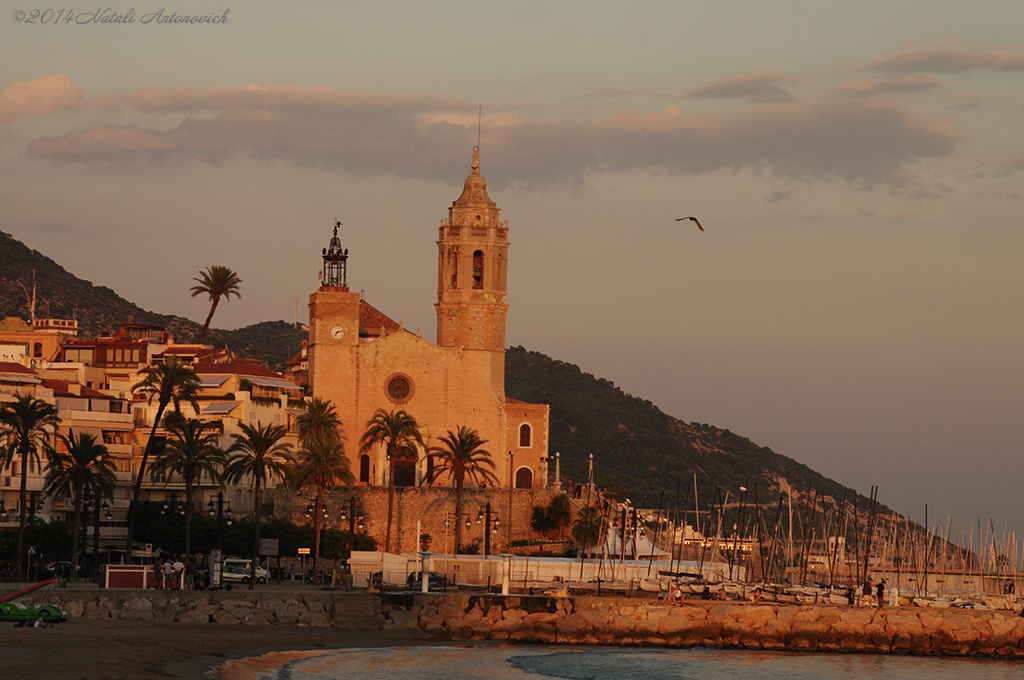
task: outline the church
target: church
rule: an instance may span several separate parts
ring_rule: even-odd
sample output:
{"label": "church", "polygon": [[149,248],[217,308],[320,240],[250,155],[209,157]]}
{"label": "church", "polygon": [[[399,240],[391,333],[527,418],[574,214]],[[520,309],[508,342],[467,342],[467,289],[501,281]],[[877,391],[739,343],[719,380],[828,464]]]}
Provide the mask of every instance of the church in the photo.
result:
{"label": "church", "polygon": [[[549,406],[522,402],[505,397],[505,331],[509,238],[509,223],[500,219],[500,210],[488,194],[480,168],[478,149],[474,147],[472,165],[461,195],[448,209],[448,219],[441,219],[438,233],[437,326],[436,344],[408,331],[350,291],[347,282],[347,249],[342,249],[337,223],[329,247],[324,249],[322,282],[309,301],[308,380],[315,397],[332,401],[346,430],[347,450],[359,485],[388,486],[390,470],[383,445],[365,454],[359,454],[357,444],[374,412],[402,409],[415,418],[428,447],[440,444],[439,438],[463,426],[477,430],[494,464],[494,473],[503,488],[545,489],[548,477]],[[394,463],[395,486],[420,486],[431,476],[424,450],[406,453]],[[433,484],[451,487],[452,481],[441,477]]]}

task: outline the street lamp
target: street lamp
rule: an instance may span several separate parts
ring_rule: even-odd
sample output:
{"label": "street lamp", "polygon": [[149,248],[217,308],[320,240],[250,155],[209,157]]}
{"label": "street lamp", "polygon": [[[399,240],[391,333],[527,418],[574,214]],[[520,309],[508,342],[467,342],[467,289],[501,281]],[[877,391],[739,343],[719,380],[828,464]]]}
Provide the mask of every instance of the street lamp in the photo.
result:
{"label": "street lamp", "polygon": [[510,470],[509,475],[509,490],[508,513],[508,533],[507,550],[511,551],[512,545],[512,508],[513,500],[514,478],[514,451],[509,451],[509,466]]}

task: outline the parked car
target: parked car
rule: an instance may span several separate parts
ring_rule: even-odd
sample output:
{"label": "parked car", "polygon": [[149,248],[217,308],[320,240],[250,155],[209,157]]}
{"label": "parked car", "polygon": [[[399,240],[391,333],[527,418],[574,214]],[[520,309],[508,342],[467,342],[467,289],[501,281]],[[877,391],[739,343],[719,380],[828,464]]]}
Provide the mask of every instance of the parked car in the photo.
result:
{"label": "parked car", "polygon": [[[224,567],[232,566],[242,570],[247,576],[249,573],[251,560],[243,558],[225,558],[223,562]],[[257,562],[256,569],[256,583],[262,583],[268,582],[270,576],[269,571]]]}
{"label": "parked car", "polygon": [[[250,570],[246,567],[241,567],[235,564],[224,564],[221,573],[221,579],[223,583],[239,583],[248,584],[250,581]],[[256,584],[263,584],[267,582],[268,578],[268,572],[264,569],[257,567],[256,574]]]}
{"label": "parked car", "polygon": [[[429,573],[429,582],[428,587],[433,590],[446,590],[448,585],[445,575],[433,571]],[[418,591],[422,589],[422,572],[411,572],[407,579],[407,585],[409,589]]]}

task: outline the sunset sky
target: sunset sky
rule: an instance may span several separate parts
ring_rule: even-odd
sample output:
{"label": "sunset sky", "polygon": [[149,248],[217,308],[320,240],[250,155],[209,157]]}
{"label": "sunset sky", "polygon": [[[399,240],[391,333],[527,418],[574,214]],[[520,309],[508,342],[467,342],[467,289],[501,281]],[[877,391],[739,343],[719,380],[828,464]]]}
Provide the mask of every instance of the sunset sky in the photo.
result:
{"label": "sunset sky", "polygon": [[[209,303],[188,296],[193,276],[210,264],[228,265],[242,277],[242,299],[221,303],[213,324],[227,329],[279,318],[303,322],[334,220],[342,220],[351,287],[398,322],[435,338],[437,225],[460,192],[479,135],[482,173],[510,228],[508,343],[571,362],[680,418],[731,429],[865,493],[878,484],[880,501],[918,520],[929,517],[965,531],[978,522],[1024,527],[1024,54],[1020,1],[700,2],[478,2],[272,3],[232,6],[203,2],[113,4],[105,18],[124,16],[132,23],[63,22],[14,3],[0,18],[0,228],[94,284],[107,286],[145,309],[203,320]],[[158,23],[173,13],[222,18],[222,23]],[[705,230],[674,218],[697,215]]]}

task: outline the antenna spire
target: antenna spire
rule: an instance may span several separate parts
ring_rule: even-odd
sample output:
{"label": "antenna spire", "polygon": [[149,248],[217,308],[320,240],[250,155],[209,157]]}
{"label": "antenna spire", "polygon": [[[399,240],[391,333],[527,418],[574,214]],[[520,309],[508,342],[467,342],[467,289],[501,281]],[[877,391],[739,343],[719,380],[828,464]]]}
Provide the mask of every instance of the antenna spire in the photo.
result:
{"label": "antenna spire", "polygon": [[481,131],[482,121],[482,104],[480,104],[478,110],[478,134],[477,147],[479,150],[480,144]]}

